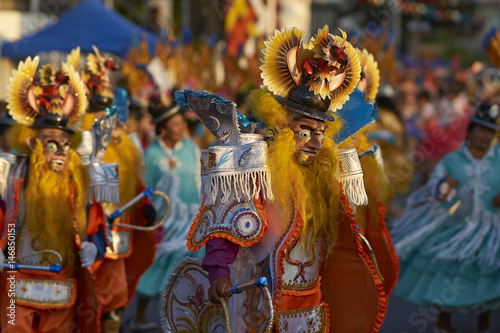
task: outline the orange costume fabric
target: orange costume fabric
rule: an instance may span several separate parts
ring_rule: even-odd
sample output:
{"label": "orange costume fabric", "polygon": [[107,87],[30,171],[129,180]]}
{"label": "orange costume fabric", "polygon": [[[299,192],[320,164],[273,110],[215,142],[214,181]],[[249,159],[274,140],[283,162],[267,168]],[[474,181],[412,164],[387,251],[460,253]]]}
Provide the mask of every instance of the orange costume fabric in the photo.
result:
{"label": "orange costume fabric", "polygon": [[[136,287],[142,274],[150,267],[154,260],[155,252],[154,234],[150,231],[142,231],[113,226],[112,231],[118,233],[124,233],[128,239],[128,249],[119,253],[114,253],[108,249],[104,259],[94,264],[98,286],[102,291],[101,301],[103,305],[103,314],[113,310],[124,308],[132,301]],[[117,143],[112,140],[107,149],[104,158],[105,163],[118,163],[120,201],[123,206],[141,192],[146,189],[139,175],[142,168],[142,160],[139,150],[128,136],[122,132]],[[116,223],[143,226],[147,224],[146,218],[142,212],[145,205],[152,205],[151,200],[145,198],[114,221]],[[133,249],[141,249],[139,251]]]}
{"label": "orange costume fabric", "polygon": [[[271,280],[274,287],[272,293],[274,307],[277,311],[275,318],[274,329],[278,332],[290,332],[294,323],[292,318],[308,311],[314,316],[323,332],[377,332],[382,325],[387,308],[387,301],[382,283],[369,256],[364,251],[360,239],[358,227],[352,216],[352,211],[345,196],[341,194],[342,201],[340,210],[339,235],[334,251],[325,258],[324,252],[319,254],[319,275],[314,285],[303,284],[296,287],[285,281],[285,265],[296,262],[290,255],[300,240],[302,219],[298,214],[293,218],[274,246],[271,256],[258,264],[252,278],[264,276]],[[261,296],[261,290],[247,292],[243,317],[248,327],[247,332],[258,331],[257,327],[250,327],[250,324],[254,325],[265,318],[260,314],[268,310],[265,304],[258,310],[252,306]],[[266,210],[265,218],[276,218],[271,210]],[[269,269],[270,263],[276,263],[277,267]],[[304,269],[309,264],[302,262]],[[276,276],[269,272],[277,271]],[[264,241],[259,236],[258,241]],[[263,323],[257,326],[263,328]],[[322,311],[317,309],[323,307]]]}
{"label": "orange costume fabric", "polygon": [[[100,301],[103,305],[102,313],[106,313],[112,310],[124,308],[130,303],[134,296],[136,287],[140,277],[150,266],[154,259],[154,236],[152,232],[132,230],[115,226],[111,230],[128,232],[130,241],[128,251],[123,254],[114,254],[107,252],[104,259],[95,263],[93,267],[97,278],[96,283],[102,291],[100,294]],[[132,209],[133,216],[128,215],[124,218],[117,218],[115,221],[119,223],[130,224],[145,226],[147,222],[142,213],[142,209],[145,204],[150,204],[150,200],[146,198]],[[140,251],[134,251],[134,249],[140,249]],[[143,190],[146,187],[141,186]]]}
{"label": "orange costume fabric", "polygon": [[331,332],[341,333],[346,332],[378,332],[383,323],[387,308],[387,300],[383,288],[382,282],[378,276],[372,261],[364,251],[360,240],[359,229],[353,218],[352,210],[344,195],[341,195],[346,214],[346,219],[339,226],[339,237],[333,252],[327,259],[321,271],[322,276],[329,276],[329,282],[321,286],[325,300],[334,311],[331,311]]}
{"label": "orange costume fabric", "polygon": [[[372,247],[380,273],[383,278],[384,291],[388,298],[390,294],[396,285],[399,272],[399,261],[391,240],[385,221],[385,208],[382,201],[387,202],[390,197],[390,191],[385,177],[383,168],[379,165],[375,158],[368,156],[360,158],[361,165],[364,171],[363,174],[366,192],[368,199],[368,206],[358,206],[356,210],[356,220],[360,227],[362,233],[366,238]],[[369,253],[367,248],[365,247],[366,252]]]}
{"label": "orange costume fabric", "polygon": [[[9,312],[3,311],[0,318],[2,332],[76,332],[80,330],[91,333],[100,331],[100,326],[96,318],[99,312],[99,305],[93,275],[90,269],[81,267],[77,254],[81,241],[80,237],[75,228],[74,241],[75,260],[74,271],[69,272],[68,267],[64,267],[60,273],[29,270],[14,271],[6,269],[0,274],[0,281],[4,282],[0,292],[0,304],[5,310],[14,303],[14,310]],[[20,210],[24,180],[20,176],[26,167],[24,163],[18,163],[15,167],[12,198],[4,198],[14,206],[0,214],[0,224],[2,228],[0,243],[1,249],[5,250],[19,240],[19,234],[16,233],[16,240],[9,239],[9,235],[13,234]],[[25,298],[31,295],[29,289],[31,282],[34,287],[47,283],[54,287],[46,293],[49,297],[53,296],[53,299]],[[74,210],[74,186],[70,185],[70,193],[69,204],[73,212],[73,220],[77,219]],[[16,281],[11,286],[11,282]]]}

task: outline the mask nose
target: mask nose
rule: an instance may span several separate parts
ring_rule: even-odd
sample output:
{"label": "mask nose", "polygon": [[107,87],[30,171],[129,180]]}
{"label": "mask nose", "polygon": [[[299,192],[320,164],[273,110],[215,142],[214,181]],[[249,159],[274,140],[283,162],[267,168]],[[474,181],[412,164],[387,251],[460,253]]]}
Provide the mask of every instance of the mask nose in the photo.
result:
{"label": "mask nose", "polygon": [[313,134],[307,144],[307,147],[320,151],[322,148],[322,143],[323,145],[322,138],[322,133],[321,135],[317,134]]}

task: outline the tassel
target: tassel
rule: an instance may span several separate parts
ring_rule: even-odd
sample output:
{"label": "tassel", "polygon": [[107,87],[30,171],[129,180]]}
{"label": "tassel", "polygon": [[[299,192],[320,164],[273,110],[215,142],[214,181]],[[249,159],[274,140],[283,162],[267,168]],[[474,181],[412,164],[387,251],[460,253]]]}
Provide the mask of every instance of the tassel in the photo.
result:
{"label": "tassel", "polygon": [[351,175],[347,178],[340,179],[340,183],[349,201],[355,205],[359,206],[368,204],[368,198],[365,189],[363,177],[363,173],[360,173],[355,175]]}
{"label": "tassel", "polygon": [[206,176],[202,183],[201,198],[206,197],[206,205],[212,205],[220,198],[221,203],[226,203],[230,200],[245,201],[262,197],[264,201],[270,201],[274,199],[271,187],[271,177],[268,170],[252,170],[252,171],[224,174],[226,175]]}
{"label": "tassel", "polygon": [[8,153],[0,153],[0,197],[4,199],[5,200],[6,193],[7,189],[8,181],[11,165],[15,164],[17,159],[15,155]]}
{"label": "tassel", "polygon": [[117,186],[95,185],[90,188],[88,192],[87,198],[89,203],[93,203],[94,202],[99,203],[103,202],[110,203],[115,203],[120,204],[119,194],[119,190]]}

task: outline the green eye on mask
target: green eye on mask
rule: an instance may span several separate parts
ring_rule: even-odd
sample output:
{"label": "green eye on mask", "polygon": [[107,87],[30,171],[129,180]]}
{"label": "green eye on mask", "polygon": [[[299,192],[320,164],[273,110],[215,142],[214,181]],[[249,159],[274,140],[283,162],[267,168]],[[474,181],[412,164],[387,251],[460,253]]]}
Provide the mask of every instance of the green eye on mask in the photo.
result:
{"label": "green eye on mask", "polygon": [[311,137],[311,132],[307,130],[302,130],[299,132],[299,136],[303,139],[307,139]]}
{"label": "green eye on mask", "polygon": [[55,153],[57,150],[57,145],[54,143],[52,142],[47,144],[47,149],[50,151]]}

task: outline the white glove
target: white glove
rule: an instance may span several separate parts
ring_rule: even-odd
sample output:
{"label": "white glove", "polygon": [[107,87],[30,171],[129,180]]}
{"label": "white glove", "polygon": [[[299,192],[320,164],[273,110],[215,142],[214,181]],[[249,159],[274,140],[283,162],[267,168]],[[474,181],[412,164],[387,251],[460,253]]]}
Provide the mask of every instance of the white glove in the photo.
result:
{"label": "white glove", "polygon": [[2,252],[0,248],[0,272],[3,272],[4,267],[3,266],[5,262],[5,256],[3,252],[3,250]]}
{"label": "white glove", "polygon": [[98,252],[96,245],[90,242],[86,241],[83,241],[81,245],[79,253],[81,264],[82,262],[82,267],[86,267],[91,266],[94,262]]}

